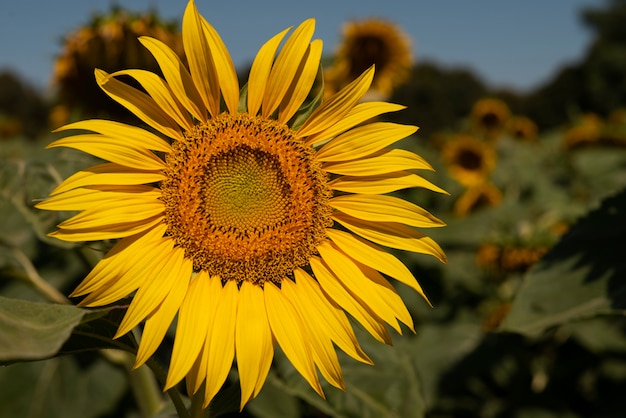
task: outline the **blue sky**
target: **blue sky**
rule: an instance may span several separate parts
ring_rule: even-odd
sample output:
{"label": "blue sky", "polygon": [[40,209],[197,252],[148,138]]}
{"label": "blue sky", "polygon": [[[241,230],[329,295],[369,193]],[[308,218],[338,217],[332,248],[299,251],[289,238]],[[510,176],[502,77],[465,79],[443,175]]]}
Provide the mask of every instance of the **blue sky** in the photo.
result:
{"label": "blue sky", "polygon": [[[311,16],[317,19],[316,37],[324,40],[324,53],[331,53],[339,42],[342,23],[347,20],[376,16],[386,18],[399,25],[412,39],[416,60],[433,61],[447,67],[467,67],[492,86],[505,86],[523,90],[532,88],[549,79],[559,67],[582,58],[591,40],[592,33],[583,25],[579,17],[581,8],[605,6],[606,2],[602,0],[395,0],[313,0],[309,1],[281,0],[241,0],[237,1],[195,0],[199,10],[219,32],[230,50],[236,65],[244,65],[252,60],[256,52],[265,40],[286,27],[294,25]],[[60,41],[63,36],[88,21],[92,13],[108,11],[111,4],[117,4],[134,11],[156,9],[163,18],[180,20],[187,0],[2,0],[0,4],[0,69],[13,69],[27,81],[44,89],[48,84],[54,58],[60,51]]]}

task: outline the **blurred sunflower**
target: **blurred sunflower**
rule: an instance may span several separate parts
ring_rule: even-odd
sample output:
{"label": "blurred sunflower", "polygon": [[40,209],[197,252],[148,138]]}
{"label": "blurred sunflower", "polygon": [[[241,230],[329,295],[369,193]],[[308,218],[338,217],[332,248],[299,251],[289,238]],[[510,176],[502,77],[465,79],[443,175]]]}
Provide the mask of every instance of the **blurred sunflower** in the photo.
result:
{"label": "blurred sunflower", "polygon": [[548,251],[549,247],[545,245],[537,245],[533,246],[516,244],[518,245],[499,245],[491,243],[484,243],[478,248],[476,259],[477,265],[482,268],[490,270],[496,270],[505,274],[519,272],[525,272],[533,265]]}
{"label": "blurred sunflower", "polygon": [[57,91],[57,100],[59,104],[78,110],[83,117],[106,116],[120,118],[126,118],[130,114],[101,92],[93,78],[93,68],[99,68],[109,72],[127,68],[142,68],[159,74],[159,67],[150,53],[142,47],[137,38],[141,36],[150,36],[162,41],[182,57],[184,53],[180,33],[176,22],[163,22],[155,13],[139,15],[114,7],[107,15],[94,15],[90,22],[66,36],[63,42],[62,50],[54,64],[51,84]]}
{"label": "blurred sunflower", "polygon": [[476,130],[490,138],[494,138],[503,131],[509,118],[511,117],[511,113],[507,104],[500,99],[490,98],[483,98],[474,103],[471,110],[470,117],[472,125]]}
{"label": "blurred sunflower", "polygon": [[453,213],[457,216],[465,216],[477,210],[488,207],[493,207],[499,205],[503,198],[502,193],[493,183],[486,181],[485,182],[472,186],[465,190],[457,200],[454,206]]}
{"label": "blurred sunflower", "polygon": [[343,37],[340,42],[334,63],[325,71],[325,79],[327,94],[333,94],[357,78],[374,64],[375,72],[370,94],[382,98],[389,97],[392,91],[408,79],[413,61],[412,56],[410,38],[397,26],[385,20],[374,18],[358,21],[352,21],[345,24],[343,28]]}
{"label": "blurred sunflower", "polygon": [[460,183],[468,187],[484,183],[487,178],[495,167],[497,157],[496,153],[491,144],[480,140],[470,135],[460,134],[451,139],[446,141],[443,147],[441,155],[450,175]]}
{"label": "blurred sunflower", "polygon": [[[263,44],[252,65],[247,87],[241,90],[230,55],[218,34],[190,1],[183,16],[183,41],[189,65],[188,71],[176,53],[156,38],[139,38],[159,63],[165,79],[145,70],[123,70],[111,74],[96,69],[97,85],[150,126],[150,131],[113,121],[88,119],[58,129],[92,131],[54,141],[50,146],[75,148],[110,161],[74,174],[52,191],[50,198],[38,204],[40,209],[81,212],[60,224],[50,235],[69,242],[120,239],[71,295],[84,296],[81,306],[104,306],[135,293],[115,337],[120,337],[145,320],[135,365],[142,365],[156,350],[177,313],[178,319],[166,389],[185,377],[189,394],[196,394],[204,383],[204,407],[221,388],[236,358],[241,388],[241,408],[261,390],[270,367],[276,341],[287,357],[318,394],[323,395],[316,369],[335,387],[345,388],[334,344],[359,362],[372,363],[357,341],[346,312],[382,343],[392,343],[386,324],[401,332],[400,322],[413,329],[412,319],[399,295],[383,275],[394,278],[423,295],[421,287],[405,265],[381,246],[432,255],[443,262],[447,261],[441,247],[415,228],[441,227],[444,223],[417,205],[384,194],[408,187],[421,187],[444,192],[408,170],[433,169],[419,155],[387,146],[416,132],[416,127],[382,122],[360,125],[378,114],[400,110],[402,106],[381,102],[358,103],[371,85],[374,73],[371,68],[328,100],[305,102],[314,86],[322,52],[322,41],[312,39],[315,22],[307,19],[286,38],[287,28]],[[134,78],[147,93],[140,91],[116,79],[121,76]]]}
{"label": "blurred sunflower", "polygon": [[512,116],[508,121],[506,125],[506,129],[511,136],[515,139],[523,141],[532,141],[536,140],[538,132],[538,128],[536,124],[530,118],[523,116]]}
{"label": "blurred sunflower", "polygon": [[594,146],[601,145],[601,140],[603,123],[599,116],[593,113],[589,113],[584,115],[577,121],[575,125],[571,127],[565,132],[563,141],[566,149],[570,150],[583,147]]}

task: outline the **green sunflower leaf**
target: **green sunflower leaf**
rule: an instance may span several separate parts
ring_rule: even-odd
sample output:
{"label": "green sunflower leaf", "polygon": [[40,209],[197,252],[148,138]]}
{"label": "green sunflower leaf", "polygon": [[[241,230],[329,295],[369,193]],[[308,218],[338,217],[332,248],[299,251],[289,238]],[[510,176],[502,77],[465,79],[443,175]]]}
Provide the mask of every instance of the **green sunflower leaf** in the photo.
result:
{"label": "green sunflower leaf", "polygon": [[63,344],[69,337],[72,331],[80,322],[86,311],[77,307],[12,299],[0,296],[0,365],[18,361],[49,358],[57,353]]}
{"label": "green sunflower leaf", "polygon": [[83,358],[80,362],[73,356],[65,356],[44,361],[13,364],[0,369],[0,418],[28,417],[33,418],[61,417],[66,418],[95,418],[105,416],[112,416],[128,390],[128,381],[123,369],[110,364],[105,360],[96,356],[92,358]]}
{"label": "green sunflower leaf", "polygon": [[626,190],[612,197],[605,199],[597,210],[593,211],[571,228],[553,248],[532,268],[514,301],[510,312],[503,322],[500,330],[521,333],[531,336],[538,335],[549,328],[579,320],[609,314],[626,315],[626,283],[623,279],[626,275],[626,261],[624,257],[623,240],[626,235]]}
{"label": "green sunflower leaf", "polygon": [[115,307],[90,311],[73,306],[34,302],[8,298],[0,296],[0,365],[10,364],[15,362],[39,360],[57,356],[107,348],[115,348],[135,353],[137,344],[131,333],[115,340],[112,339],[125,311],[124,307]]}

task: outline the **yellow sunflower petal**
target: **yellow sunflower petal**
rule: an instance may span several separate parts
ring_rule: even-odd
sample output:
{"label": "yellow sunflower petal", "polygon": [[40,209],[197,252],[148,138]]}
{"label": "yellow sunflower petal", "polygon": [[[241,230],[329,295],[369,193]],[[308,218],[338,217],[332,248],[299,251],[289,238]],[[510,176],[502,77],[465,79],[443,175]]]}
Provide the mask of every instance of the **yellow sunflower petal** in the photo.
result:
{"label": "yellow sunflower petal", "polygon": [[387,275],[407,285],[412,288],[428,301],[428,300],[421,287],[411,272],[398,258],[381,248],[370,242],[346,232],[329,228],[327,231],[329,238],[345,253],[355,260]]}
{"label": "yellow sunflower petal", "polygon": [[165,163],[150,151],[144,148],[135,148],[129,140],[125,142],[125,138],[120,136],[116,137],[110,137],[97,134],[82,134],[59,139],[48,145],[48,148],[59,147],[61,146],[76,149],[117,164],[129,167],[146,170],[161,170],[165,168]]}
{"label": "yellow sunflower petal", "polygon": [[282,40],[286,34],[291,28],[287,28],[273,37],[262,46],[256,56],[251,67],[249,76],[247,105],[249,114],[253,116],[257,114],[261,106],[265,92],[267,83],[276,52]]}
{"label": "yellow sunflower petal", "polygon": [[[106,120],[92,119],[71,123],[58,128],[53,132],[58,132],[68,130],[86,130],[102,134],[104,138],[111,140],[119,138],[123,138],[122,144],[138,150],[153,150],[168,153],[172,150],[170,145],[165,141],[156,135],[144,129],[118,122]],[[59,141],[55,141],[46,148],[51,147]]]}
{"label": "yellow sunflower petal", "polygon": [[160,191],[156,188],[144,185],[131,185],[127,186],[119,186],[117,190],[103,190],[97,186],[86,188],[81,188],[70,190],[64,193],[56,195],[36,204],[36,208],[48,210],[65,210],[70,211],[81,210],[99,207],[101,203],[118,203],[126,201],[143,202],[157,201],[160,197]]}
{"label": "yellow sunflower petal", "polygon": [[323,168],[328,172],[341,175],[360,176],[374,176],[400,170],[423,169],[433,171],[432,166],[426,162],[423,158],[416,154],[406,150],[400,149],[384,149],[365,158],[352,161],[324,163]]}
{"label": "yellow sunflower petal", "polygon": [[115,79],[113,75],[107,74],[104,70],[96,69],[95,74],[97,83],[106,94],[129,110],[145,123],[165,135],[174,139],[182,139],[182,134],[176,122],[159,107],[155,100],[146,94]]}
{"label": "yellow sunflower petal", "polygon": [[140,185],[150,183],[155,183],[165,179],[165,175],[159,171],[147,171],[126,167],[113,163],[106,163],[90,167],[76,173],[65,180],[50,193],[51,196],[81,187],[99,185]]}
{"label": "yellow sunflower petal", "polygon": [[401,329],[396,319],[397,316],[395,307],[389,305],[386,300],[382,297],[379,291],[351,259],[339,250],[330,242],[326,242],[318,245],[318,250],[322,259],[343,285],[345,289],[363,302],[363,304],[376,313],[382,319],[394,328],[399,333],[401,333]]}
{"label": "yellow sunflower petal", "polygon": [[420,253],[433,255],[442,262],[447,262],[447,259],[443,251],[435,241],[416,230],[403,224],[383,222],[370,222],[361,220],[342,213],[336,213],[331,217],[348,229],[366,239],[387,247]]}
{"label": "yellow sunflower petal", "polygon": [[258,286],[247,281],[243,281],[239,293],[236,329],[235,348],[241,388],[241,409],[253,397],[259,392],[267,376],[273,357],[274,351],[271,330],[267,316],[265,303],[262,289]]}
{"label": "yellow sunflower petal", "polygon": [[176,122],[181,127],[189,132],[193,127],[193,122],[185,110],[173,96],[169,87],[158,75],[146,70],[131,69],[129,70],[123,70],[110,74],[110,78],[122,75],[128,76],[133,78],[142,86],[163,112]]}
{"label": "yellow sunflower petal", "polygon": [[343,310],[338,306],[324,294],[318,282],[302,269],[296,269],[294,273],[296,280],[295,285],[292,286],[294,290],[294,294],[298,301],[298,306],[302,308],[305,312],[309,312],[308,318],[316,318],[318,319],[310,323],[316,326],[327,335],[348,355],[357,360],[367,364],[373,364],[370,358],[365,353],[360,346],[352,328]]}
{"label": "yellow sunflower petal", "polygon": [[296,28],[287,40],[278,55],[270,72],[262,105],[262,115],[268,117],[274,112],[285,96],[295,76],[299,66],[309,47],[315,28],[315,19],[308,19]]}
{"label": "yellow sunflower petal", "polygon": [[158,200],[132,199],[114,201],[107,204],[101,203],[98,207],[85,210],[60,223],[58,227],[65,230],[92,229],[106,228],[110,226],[122,223],[139,222],[143,220],[150,219],[163,213],[164,209],[163,202]]}
{"label": "yellow sunflower petal", "polygon": [[198,14],[200,20],[209,46],[218,76],[219,84],[225,104],[231,114],[237,113],[239,98],[239,84],[237,74],[229,52],[218,33],[202,16]]}
{"label": "yellow sunflower petal", "polygon": [[156,60],[168,84],[176,97],[191,115],[202,122],[206,122],[207,118],[207,113],[202,100],[197,90],[189,73],[177,54],[163,42],[157,39],[149,37],[140,37],[139,41],[149,50]]}
{"label": "yellow sunflower petal", "polygon": [[373,66],[344,88],[324,102],[314,111],[303,125],[297,132],[298,136],[302,138],[312,135],[325,130],[329,128],[344,118],[360,99],[364,96],[372,82],[374,71]]}
{"label": "yellow sunflower petal", "polygon": [[384,102],[364,102],[356,105],[339,121],[325,130],[316,134],[310,136],[306,138],[306,145],[312,145],[330,139],[362,123],[382,114],[401,110],[406,108],[405,106]]}
{"label": "yellow sunflower petal", "polygon": [[415,332],[412,318],[406,306],[394,287],[376,270],[366,265],[353,260],[358,267],[364,274],[365,276],[375,284],[373,287],[386,305],[392,309],[396,318],[410,329],[414,334]]}
{"label": "yellow sunflower petal", "polygon": [[163,221],[163,216],[159,215],[153,218],[140,221],[121,223],[107,226],[106,228],[102,227],[98,230],[88,229],[84,230],[80,229],[74,229],[70,230],[62,229],[50,233],[47,235],[64,241],[71,242],[96,241],[123,238],[139,233],[155,226]]}
{"label": "yellow sunflower petal", "polygon": [[96,265],[70,295],[72,297],[81,296],[102,289],[105,284],[112,280],[116,280],[132,267],[138,264],[140,260],[151,260],[147,255],[152,253],[153,248],[159,243],[167,227],[164,223],[144,232],[118,241]]}
{"label": "yellow sunflower petal", "polygon": [[322,260],[313,256],[310,260],[310,264],[317,279],[325,293],[331,298],[340,306],[349,313],[375,338],[379,341],[386,344],[391,344],[391,337],[381,318],[362,301],[356,298],[346,290],[342,283]]}
{"label": "yellow sunflower petal", "polygon": [[321,161],[329,162],[338,161],[349,161],[361,158],[372,154],[390,145],[399,140],[407,137],[417,131],[417,127],[413,126],[384,122],[374,122],[363,126],[357,127],[336,137],[322,147],[315,157]]}
{"label": "yellow sunflower petal", "polygon": [[[134,256],[127,255],[124,260],[135,263],[131,265],[122,266],[118,272],[114,276],[87,295],[79,304],[79,306],[90,307],[104,306],[126,297],[139,288],[145,282],[153,277],[152,273],[153,267],[152,257],[161,256],[164,261],[171,250],[173,246],[166,241],[161,240],[145,243],[146,247],[138,250]],[[157,265],[161,266],[165,261]]]}
{"label": "yellow sunflower petal", "polygon": [[182,33],[184,49],[187,55],[191,76],[203,101],[206,108],[213,117],[218,116],[220,109],[220,94],[218,74],[215,67],[215,63],[205,33],[202,22],[203,18],[199,14],[193,1],[189,1],[184,13],[182,23]]}
{"label": "yellow sunflower petal", "polygon": [[337,354],[333,345],[330,337],[323,328],[317,325],[317,320],[314,321],[309,318],[318,318],[317,311],[313,316],[309,316],[312,312],[300,302],[301,297],[297,293],[300,288],[296,288],[293,280],[284,280],[281,284],[281,290],[289,300],[293,301],[298,310],[301,314],[300,317],[304,319],[302,324],[308,336],[308,340],[311,346],[312,355],[315,363],[326,380],[334,386],[339,388],[345,391],[345,385]]}
{"label": "yellow sunflower petal", "polygon": [[[191,275],[193,267],[192,263],[189,259],[184,259],[180,266],[180,270],[171,270],[172,277],[167,277],[174,283],[169,292],[162,302],[147,318],[144,327],[135,362],[134,369],[145,363],[154,353],[164,338],[167,331],[174,319],[188,290],[188,285]],[[170,369],[175,366],[170,364]]]}
{"label": "yellow sunflower petal", "polygon": [[179,276],[184,270],[184,266],[189,260],[184,260],[184,250],[180,248],[172,248],[170,252],[166,256],[161,268],[152,268],[152,279],[140,286],[131,303],[114,337],[117,338],[127,333],[142,321],[161,304],[176,283],[182,280],[188,280],[188,278]]}
{"label": "yellow sunflower petal", "polygon": [[206,407],[220,389],[228,376],[235,354],[235,332],[237,324],[239,292],[235,281],[228,281],[222,289],[220,277],[213,277],[212,282],[212,291],[218,295],[218,303],[215,314],[215,318],[220,318],[220,321],[212,321],[207,334],[207,340],[205,344],[208,348],[207,354],[205,398],[203,406]]}
{"label": "yellow sunflower petal", "polygon": [[207,336],[207,332],[211,318],[215,318],[216,295],[212,295],[210,289],[210,279],[206,271],[202,270],[192,279],[186,295],[180,306],[170,364],[164,390],[169,389],[181,380],[189,371],[202,349]]}
{"label": "yellow sunflower petal", "polygon": [[263,291],[268,319],[273,335],[285,354],[292,364],[318,394],[323,398],[324,396],[316,371],[309,343],[305,337],[304,325],[297,311],[279,289],[271,282],[266,282]]}
{"label": "yellow sunflower petal", "polygon": [[347,214],[353,217],[367,221],[378,222],[397,222],[421,228],[440,227],[446,224],[421,207],[402,199],[391,196],[379,195],[353,194],[334,197],[329,201],[329,205],[335,209]]}
{"label": "yellow sunflower petal", "polygon": [[279,107],[278,122],[286,124],[301,106],[304,101],[308,96],[315,81],[319,68],[322,51],[322,40],[314,40],[310,45],[291,86],[283,101]]}
{"label": "yellow sunflower petal", "polygon": [[364,176],[360,177],[354,176],[341,176],[336,178],[329,182],[329,185],[332,189],[350,193],[369,194],[384,194],[407,188],[419,187],[444,194],[449,195],[449,193],[420,176],[416,174],[405,171],[399,171],[390,173],[381,174],[373,176]]}

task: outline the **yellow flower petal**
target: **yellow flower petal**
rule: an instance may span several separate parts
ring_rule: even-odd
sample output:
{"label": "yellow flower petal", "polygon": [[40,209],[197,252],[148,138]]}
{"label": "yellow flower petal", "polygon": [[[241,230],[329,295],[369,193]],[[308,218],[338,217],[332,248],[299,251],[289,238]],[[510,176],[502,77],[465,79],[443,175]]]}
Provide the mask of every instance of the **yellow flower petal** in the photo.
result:
{"label": "yellow flower petal", "polygon": [[227,108],[231,114],[236,114],[239,101],[239,84],[236,71],[230,55],[220,36],[217,32],[199,13],[197,16],[201,22],[204,33],[209,46],[218,76],[219,85],[222,93],[223,98]]}
{"label": "yellow flower petal", "polygon": [[74,189],[61,194],[58,194],[36,204],[39,209],[64,211],[62,210],[73,211],[82,210],[99,207],[103,203],[118,203],[130,200],[136,202],[144,202],[157,201],[161,194],[158,188],[142,185],[132,185],[130,186],[118,186],[118,190],[109,190],[100,188],[96,186]]}
{"label": "yellow flower petal", "polygon": [[60,229],[57,231],[49,233],[48,236],[57,238],[64,241],[71,242],[96,241],[123,238],[139,233],[155,226],[163,221],[163,216],[159,215],[158,217],[135,222],[120,223],[96,230],[89,229],[85,230],[70,230]]}
{"label": "yellow flower petal", "polygon": [[350,314],[375,338],[379,341],[386,344],[391,344],[391,337],[381,318],[373,311],[369,308],[365,302],[356,298],[346,289],[342,283],[322,260],[313,256],[310,260],[310,264],[317,279],[325,293]]}
{"label": "yellow flower petal", "polygon": [[447,262],[447,259],[443,251],[435,241],[414,229],[410,227],[397,223],[377,222],[370,222],[357,219],[341,213],[336,213],[331,217],[348,229],[364,238],[384,246],[413,252],[433,255],[442,262]]}
{"label": "yellow flower petal", "polygon": [[172,90],[175,96],[188,111],[192,116],[202,122],[206,122],[207,118],[207,113],[202,100],[189,73],[177,54],[173,51],[164,43],[157,39],[149,37],[140,37],[139,41],[149,50],[156,60],[169,86]]}
{"label": "yellow flower petal", "polygon": [[[184,271],[183,265],[190,260],[184,260],[184,251],[180,248],[173,248],[162,262],[160,268],[151,268],[153,277],[140,286],[119,326],[114,338],[118,338],[127,333],[142,321],[162,303],[165,298],[176,284],[180,280],[189,280],[189,277],[180,277],[179,274]],[[177,278],[172,281],[172,277]],[[153,265],[156,267],[157,263]]]}
{"label": "yellow flower petal", "polygon": [[273,37],[261,47],[254,60],[250,70],[248,85],[248,96],[247,101],[248,113],[251,115],[256,115],[260,109],[265,93],[267,83],[276,52],[282,40],[286,34],[291,28],[287,28]]}
{"label": "yellow flower petal", "polygon": [[401,333],[401,329],[396,319],[396,311],[395,307],[389,305],[381,295],[380,292],[352,260],[335,247],[331,242],[326,242],[318,246],[318,250],[322,259],[342,284],[347,291],[359,299],[382,319],[394,328],[399,333]]}
{"label": "yellow flower petal", "polygon": [[271,282],[266,282],[263,291],[268,318],[273,335],[285,354],[292,364],[322,398],[324,395],[317,374],[309,344],[304,334],[305,330],[304,325],[297,311],[279,289]]}
{"label": "yellow flower petal", "polygon": [[409,269],[398,259],[390,253],[372,243],[346,232],[329,228],[327,231],[329,238],[345,253],[355,260],[387,275],[407,285],[412,288],[428,301],[428,300],[421,287]]}
{"label": "yellow flower petal", "polygon": [[122,166],[114,163],[106,163],[90,167],[76,173],[65,180],[49,194],[52,196],[74,189],[87,186],[112,185],[140,185],[148,183],[155,183],[164,179],[165,175],[159,171],[150,171],[140,170]]}
{"label": "yellow flower petal", "polygon": [[[134,368],[138,367],[145,363],[154,353],[159,346],[176,315],[186,294],[193,267],[191,260],[187,259],[183,259],[178,269],[173,269],[171,273],[175,279],[170,281],[173,281],[173,286],[160,305],[147,317],[135,361]],[[154,279],[164,279],[158,276]],[[170,368],[174,367],[170,364]]]}
{"label": "yellow flower petal", "polygon": [[347,114],[366,93],[373,79],[374,71],[373,67],[366,71],[359,77],[319,106],[310,116],[297,133],[299,137],[303,138],[325,130],[341,120]]}
{"label": "yellow flower petal", "polygon": [[421,228],[440,227],[446,224],[422,208],[405,200],[391,196],[358,194],[350,194],[334,197],[329,201],[329,205],[335,209],[347,214],[353,217],[367,221],[380,222],[397,222]]}
{"label": "yellow flower petal", "polygon": [[239,293],[235,343],[235,348],[241,388],[241,408],[259,392],[267,376],[273,357],[274,350],[270,326],[267,316],[263,290],[258,286],[247,281],[243,281]]}
{"label": "yellow flower petal", "polygon": [[356,105],[341,119],[335,124],[320,132],[306,137],[306,144],[311,145],[328,140],[362,123],[382,114],[401,110],[406,108],[405,106],[384,102],[364,102]]}
{"label": "yellow flower petal", "polygon": [[[103,138],[107,138],[110,140],[114,140],[118,138],[123,138],[122,144],[138,150],[153,150],[167,153],[171,152],[171,146],[164,140],[152,133],[144,129],[118,122],[106,120],[92,119],[72,123],[62,126],[53,132],[57,132],[76,129],[77,130],[86,130],[102,134]],[[50,147],[60,141],[56,141],[47,147]]]}
{"label": "yellow flower petal", "polygon": [[95,74],[97,83],[106,94],[129,110],[144,122],[153,128],[165,135],[175,139],[182,139],[182,134],[178,126],[174,120],[164,112],[152,98],[146,94],[115,79],[113,75],[107,74],[104,70],[96,69]]}
{"label": "yellow flower petal", "polygon": [[217,303],[217,295],[211,294],[209,275],[202,269],[192,280],[186,295],[180,306],[170,364],[164,390],[169,389],[181,380],[189,371],[202,349],[207,336],[207,331],[212,318],[215,318],[215,307]]}
{"label": "yellow flower petal", "polygon": [[300,64],[308,49],[315,29],[315,19],[308,19],[295,29],[286,42],[276,59],[270,73],[262,105],[262,115],[268,117],[274,112],[285,96],[292,82]]}
{"label": "yellow flower petal", "polygon": [[444,194],[449,195],[449,193],[428,181],[419,175],[404,171],[388,173],[371,176],[364,176],[360,177],[354,176],[342,176],[332,180],[329,184],[332,189],[350,193],[369,194],[384,194],[407,188],[419,187]]}
{"label": "yellow flower petal", "polygon": [[125,200],[107,202],[108,204],[101,203],[98,207],[85,210],[79,214],[75,215],[59,224],[58,227],[65,230],[92,229],[96,229],[107,228],[114,225],[122,223],[137,222],[157,216],[163,213],[164,209],[163,202],[156,200],[134,199],[127,199]]}
{"label": "yellow flower petal", "polygon": [[375,153],[399,140],[407,137],[417,131],[418,127],[385,122],[377,122],[358,127],[340,135],[324,145],[317,153],[316,158],[322,161],[332,162],[333,161],[349,161],[361,158]]}
{"label": "yellow flower petal", "polygon": [[[161,224],[150,230],[118,241],[96,265],[70,295],[71,297],[75,297],[98,291],[104,288],[110,288],[105,285],[111,281],[114,282],[124,277],[125,272],[138,264],[142,260],[147,262],[152,260],[148,256],[159,243],[167,228],[166,224]],[[129,293],[137,288],[137,286],[121,297],[125,296]]]}
{"label": "yellow flower petal", "polygon": [[[220,321],[212,321],[207,334],[207,340],[205,344],[208,348],[208,353],[206,367],[206,380],[205,397],[203,406],[207,407],[209,403],[219,391],[229,374],[235,354],[235,331],[237,326],[239,293],[236,282],[229,280],[223,288],[219,276],[212,279],[212,291],[218,294],[218,303],[215,314],[215,318],[220,318]],[[270,357],[274,354],[271,350]]]}
{"label": "yellow flower petal", "polygon": [[357,360],[367,364],[373,364],[371,360],[365,353],[360,346],[352,328],[343,310],[323,293],[318,282],[302,269],[296,269],[294,273],[296,280],[295,285],[291,285],[294,289],[294,294],[298,301],[298,306],[310,313],[309,318],[317,318],[317,320],[311,322],[311,326],[316,326],[320,328],[320,332],[324,333],[330,337],[332,341],[348,355]]}
{"label": "yellow flower petal", "polygon": [[301,106],[309,94],[317,76],[322,52],[322,40],[314,40],[310,45],[291,86],[283,101],[279,106],[278,121],[286,124]]}
{"label": "yellow flower petal", "polygon": [[193,122],[185,110],[173,96],[169,86],[157,75],[149,71],[143,70],[132,69],[130,70],[123,70],[110,74],[110,78],[122,75],[128,76],[133,78],[142,86],[163,112],[176,122],[181,127],[189,132],[193,127]]}
{"label": "yellow flower petal", "polygon": [[110,137],[97,134],[82,134],[59,139],[48,145],[48,148],[59,147],[61,146],[76,149],[117,164],[128,167],[146,170],[161,170],[165,168],[165,163],[150,151],[144,148],[135,148],[129,140],[125,142],[125,138],[121,137]]}
{"label": "yellow flower petal", "polygon": [[[336,351],[329,336],[322,327],[318,326],[317,321],[303,320],[302,325],[306,331],[304,331],[311,346],[312,355],[315,363],[326,380],[334,386],[339,388],[345,391],[345,385]],[[319,318],[319,312],[308,310],[309,306],[302,303],[298,294],[300,287],[295,288],[295,283],[291,280],[284,280],[281,284],[281,290],[287,299],[291,300],[301,314],[301,318]],[[304,295],[305,299],[309,295]]]}
{"label": "yellow flower petal", "polygon": [[426,162],[423,158],[416,154],[402,149],[384,149],[365,158],[352,161],[327,163],[323,164],[323,168],[328,172],[341,175],[360,176],[374,176],[402,170],[420,169],[433,170],[432,166]]}
{"label": "yellow flower petal", "polygon": [[184,13],[182,23],[182,29],[183,43],[189,65],[191,76],[208,112],[214,117],[218,115],[220,110],[220,93],[218,75],[215,64],[203,26],[202,20],[193,1],[189,1]]}

